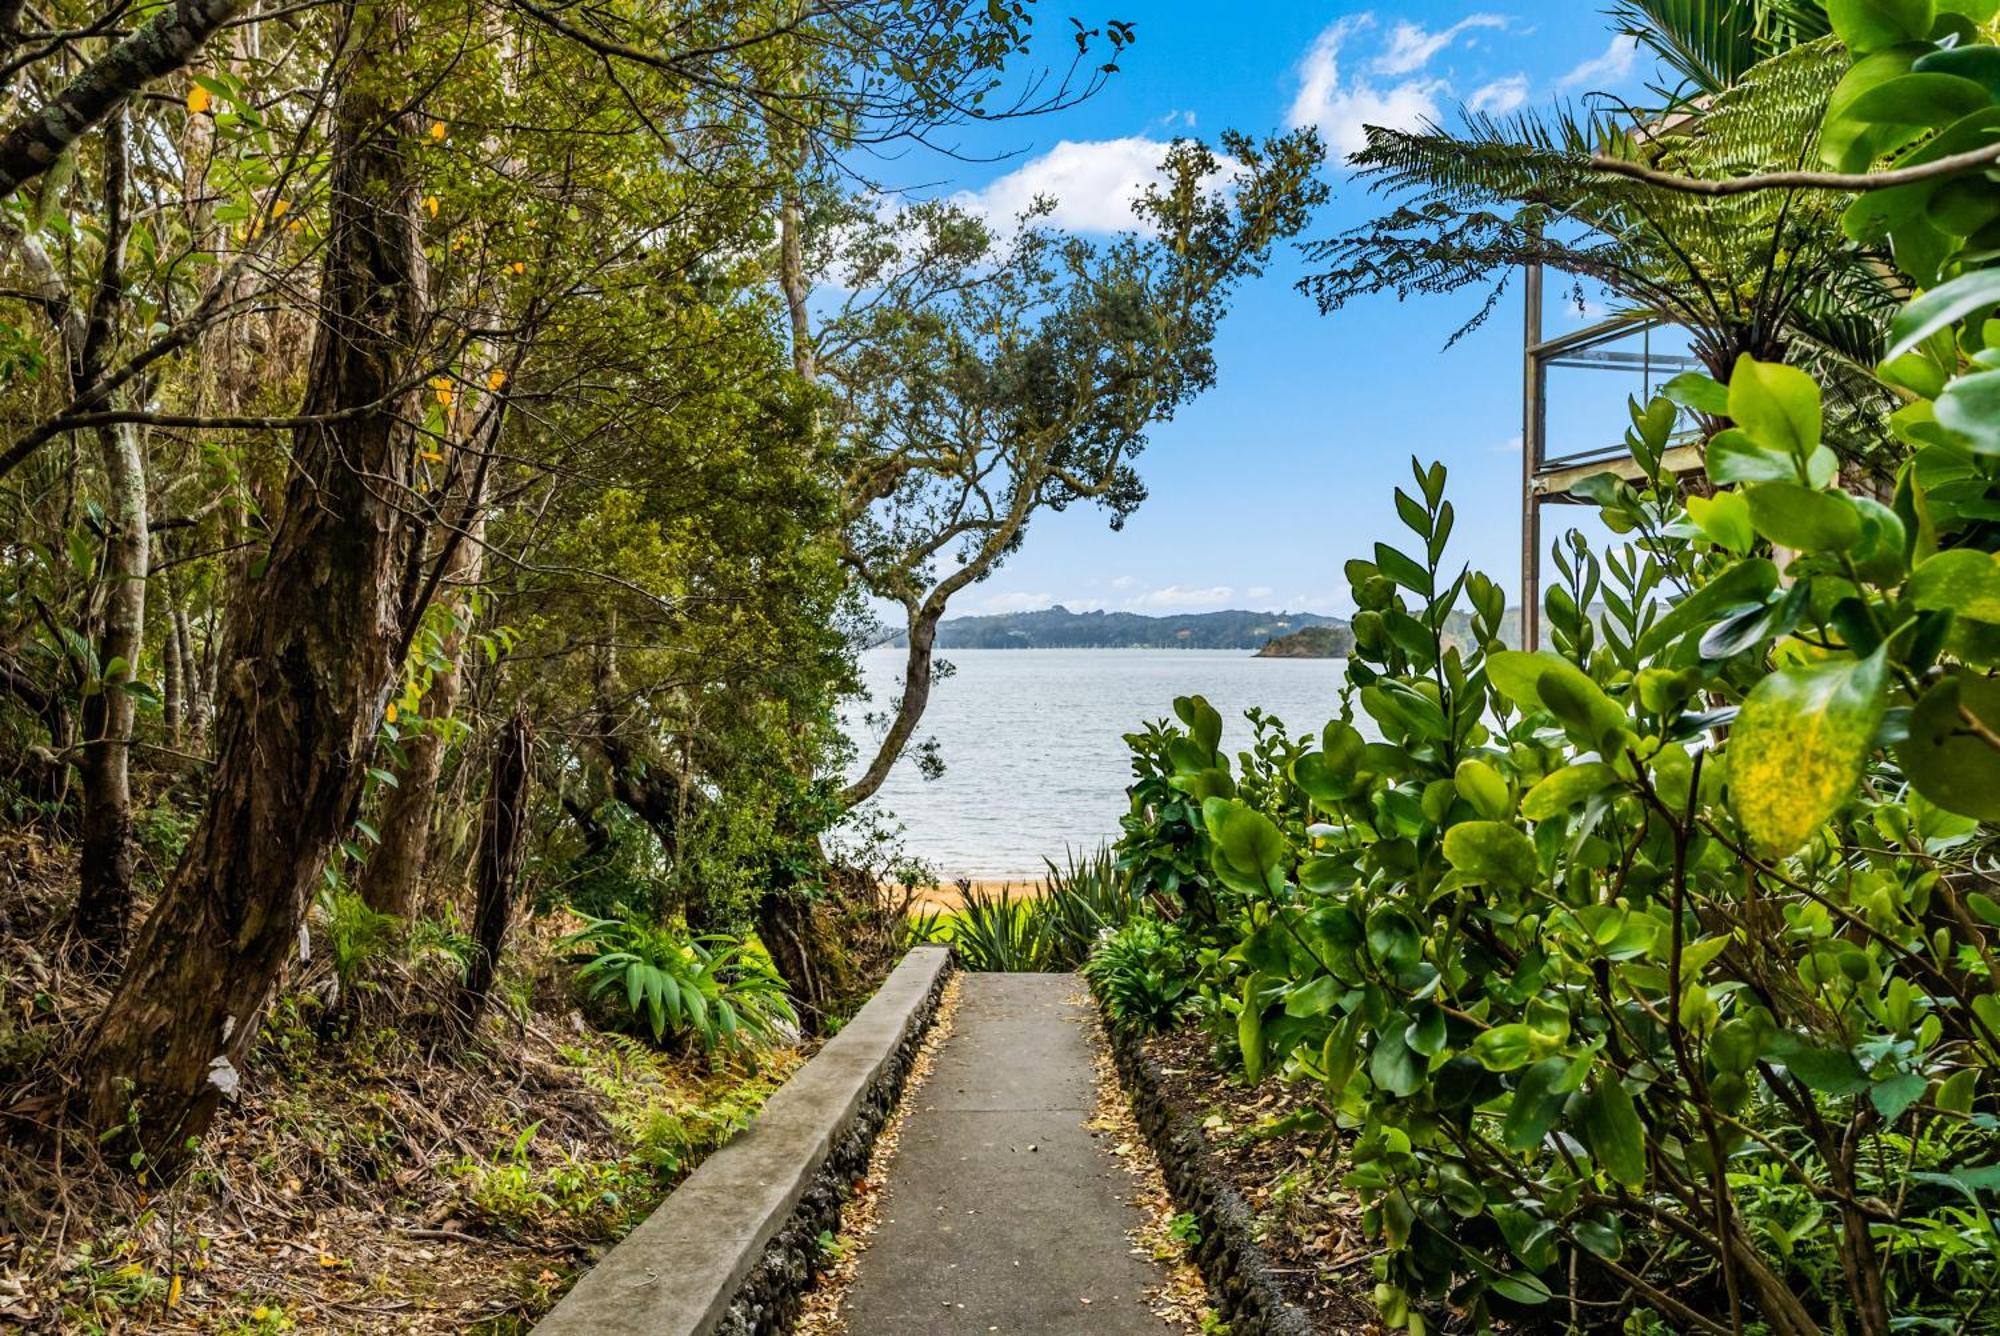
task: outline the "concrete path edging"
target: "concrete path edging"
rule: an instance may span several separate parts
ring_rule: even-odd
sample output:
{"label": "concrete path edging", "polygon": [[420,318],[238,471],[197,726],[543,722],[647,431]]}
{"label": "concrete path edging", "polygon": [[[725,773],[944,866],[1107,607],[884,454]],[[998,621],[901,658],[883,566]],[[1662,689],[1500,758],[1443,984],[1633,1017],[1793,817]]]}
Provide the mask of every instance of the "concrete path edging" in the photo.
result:
{"label": "concrete path edging", "polygon": [[1176,1206],[1196,1217],[1200,1236],[1192,1251],[1214,1304],[1233,1336],[1314,1336],[1315,1322],[1289,1301],[1267,1255],[1256,1241],[1255,1215],[1213,1157],[1196,1113],[1175,1105],[1142,1037],[1110,1027],[1106,1017],[1113,1056],[1137,1121],[1153,1150]]}
{"label": "concrete path edging", "polygon": [[655,1211],[579,1280],[566,1297],[533,1329],[534,1336],[741,1336],[785,1330],[812,1278],[819,1233],[838,1226],[840,1204],[894,1105],[950,969],[948,949],[922,945],[912,949],[855,1017],[768,1100],[750,1128],[706,1159]]}

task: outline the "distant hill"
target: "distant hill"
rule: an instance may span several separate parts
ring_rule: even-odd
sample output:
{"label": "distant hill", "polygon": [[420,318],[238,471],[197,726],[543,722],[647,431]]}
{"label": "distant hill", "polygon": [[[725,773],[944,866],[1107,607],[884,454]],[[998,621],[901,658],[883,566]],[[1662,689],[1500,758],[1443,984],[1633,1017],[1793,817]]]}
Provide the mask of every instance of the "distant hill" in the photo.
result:
{"label": "distant hill", "polygon": [[1352,652],[1355,642],[1351,630],[1344,625],[1313,625],[1270,640],[1257,650],[1257,657],[1272,658],[1344,658]]}
{"label": "distant hill", "polygon": [[[1059,606],[1037,611],[950,619],[940,623],[937,642],[939,649],[1032,648],[1159,648],[1257,650],[1273,639],[1311,626],[1344,626],[1340,619],[1308,613],[1229,611],[1156,617],[1127,612],[1073,611]],[[899,634],[884,643],[905,645],[908,638]]]}

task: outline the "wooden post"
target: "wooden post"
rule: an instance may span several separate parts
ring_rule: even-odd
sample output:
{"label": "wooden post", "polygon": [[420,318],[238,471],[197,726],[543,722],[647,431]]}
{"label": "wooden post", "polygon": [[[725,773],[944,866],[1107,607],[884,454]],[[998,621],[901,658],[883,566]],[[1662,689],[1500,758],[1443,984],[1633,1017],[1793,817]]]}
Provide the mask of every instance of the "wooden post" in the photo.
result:
{"label": "wooden post", "polygon": [[1543,269],[1539,263],[1529,263],[1524,271],[1522,488],[1521,537],[1520,622],[1521,648],[1532,651],[1539,646],[1539,569],[1541,538],[1540,498],[1536,488],[1537,474],[1543,454],[1546,423],[1541,355],[1543,304]]}

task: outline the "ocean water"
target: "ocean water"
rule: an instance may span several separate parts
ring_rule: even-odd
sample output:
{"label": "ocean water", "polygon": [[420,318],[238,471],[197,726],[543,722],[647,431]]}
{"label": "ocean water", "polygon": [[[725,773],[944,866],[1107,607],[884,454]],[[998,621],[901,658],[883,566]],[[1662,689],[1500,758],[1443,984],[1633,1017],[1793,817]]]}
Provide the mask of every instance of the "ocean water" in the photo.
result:
{"label": "ocean water", "polygon": [[[904,826],[906,846],[948,878],[1025,878],[1040,873],[1045,854],[1061,862],[1066,847],[1087,851],[1116,836],[1131,772],[1123,737],[1153,719],[1172,718],[1172,700],[1179,695],[1204,694],[1223,716],[1225,750],[1246,747],[1252,733],[1242,711],[1256,705],[1284,720],[1294,734],[1315,732],[1337,711],[1343,664],[1337,660],[1258,659],[1249,651],[999,649],[945,651],[957,673],[935,686],[916,738],[936,737],[946,772],[927,782],[906,752],[878,797]],[[862,663],[873,701],[849,703],[845,716],[850,733],[869,756],[879,735],[863,721],[868,710],[884,713],[900,693],[903,652],[885,646],[865,653]]]}

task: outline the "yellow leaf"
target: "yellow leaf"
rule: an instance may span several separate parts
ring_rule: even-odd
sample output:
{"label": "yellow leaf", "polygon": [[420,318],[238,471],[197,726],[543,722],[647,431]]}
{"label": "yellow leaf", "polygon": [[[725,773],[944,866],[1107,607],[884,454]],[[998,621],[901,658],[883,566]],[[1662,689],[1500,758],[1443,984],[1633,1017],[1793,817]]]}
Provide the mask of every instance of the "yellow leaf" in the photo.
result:
{"label": "yellow leaf", "polygon": [[441,141],[446,137],[447,131],[443,122],[435,121],[430,128],[430,135],[433,140]]}
{"label": "yellow leaf", "polygon": [[398,712],[397,704],[391,702],[386,709],[386,722],[393,724],[396,720]]}
{"label": "yellow leaf", "polygon": [[198,115],[208,110],[212,103],[212,95],[207,88],[197,83],[190,86],[185,103],[190,113]]}
{"label": "yellow leaf", "polygon": [[271,216],[273,220],[282,218],[291,206],[289,201],[281,198],[274,201],[271,207]]}
{"label": "yellow leaf", "polygon": [[183,1287],[183,1277],[177,1274],[172,1277],[166,1303],[169,1308],[176,1306],[181,1298]]}
{"label": "yellow leaf", "polygon": [[439,200],[434,194],[423,199],[422,203],[434,220],[439,214]]}
{"label": "yellow leaf", "polygon": [[505,385],[507,378],[506,372],[501,368],[497,367],[491,370],[487,379],[487,383],[490,390],[498,391]]}
{"label": "yellow leaf", "polygon": [[526,268],[525,263],[517,260],[511,266],[513,272],[518,275],[524,274]]}

